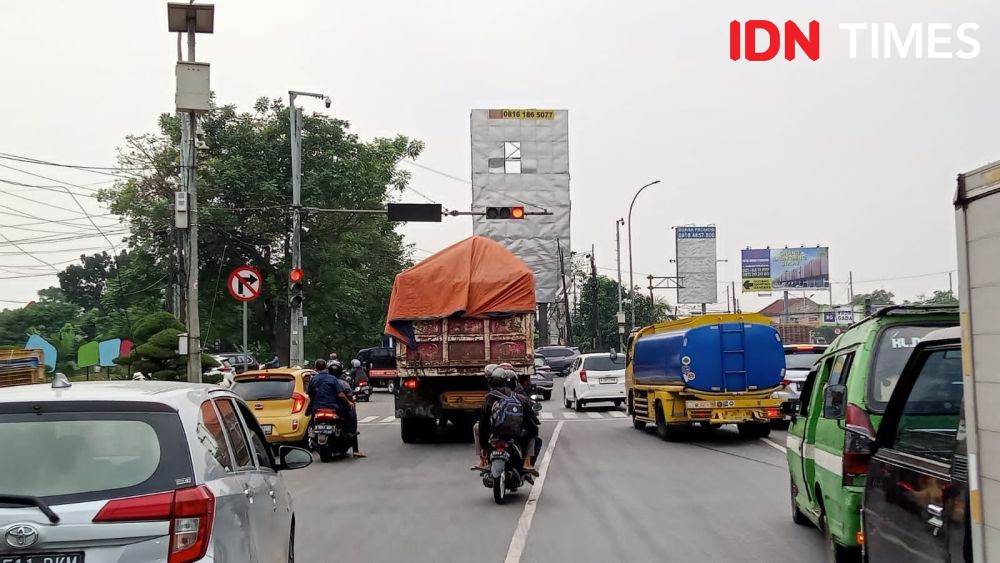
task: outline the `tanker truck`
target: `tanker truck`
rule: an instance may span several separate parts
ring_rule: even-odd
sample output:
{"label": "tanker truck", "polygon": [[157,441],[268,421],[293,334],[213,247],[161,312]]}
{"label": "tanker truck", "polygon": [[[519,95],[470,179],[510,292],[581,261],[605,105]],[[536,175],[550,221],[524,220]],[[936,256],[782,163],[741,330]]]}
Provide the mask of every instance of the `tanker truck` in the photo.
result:
{"label": "tanker truck", "polygon": [[649,424],[655,425],[657,433],[664,440],[672,441],[685,438],[695,423],[709,428],[735,423],[744,438],[760,438],[770,435],[770,421],[782,418],[781,401],[770,396],[781,385],[785,364],[783,347],[780,337],[767,318],[758,314],[722,314],[702,316],[658,323],[638,330],[629,337],[626,361],[626,385],[627,407],[635,428],[642,430]]}

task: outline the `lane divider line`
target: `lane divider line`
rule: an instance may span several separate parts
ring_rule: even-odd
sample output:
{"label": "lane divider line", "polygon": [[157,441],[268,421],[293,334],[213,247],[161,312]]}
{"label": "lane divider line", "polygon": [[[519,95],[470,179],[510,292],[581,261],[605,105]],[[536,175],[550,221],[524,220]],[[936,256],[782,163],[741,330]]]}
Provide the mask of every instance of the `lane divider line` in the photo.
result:
{"label": "lane divider line", "polygon": [[384,418],[381,422],[385,423],[392,422],[396,420],[396,418],[393,414],[393,416],[388,416]]}
{"label": "lane divider line", "polygon": [[380,417],[377,416],[369,416],[359,420],[359,423],[366,423],[370,422]]}
{"label": "lane divider line", "polygon": [[523,554],[533,518],[541,495],[543,486],[556,444],[565,421],[561,421],[557,423],[551,439],[547,447],[540,465],[538,466],[539,474],[532,487],[514,533],[504,563],[519,563]]}
{"label": "lane divider line", "polygon": [[786,447],[782,446],[767,438],[762,438],[761,440],[770,446],[774,448],[783,453],[787,452],[786,451]]}

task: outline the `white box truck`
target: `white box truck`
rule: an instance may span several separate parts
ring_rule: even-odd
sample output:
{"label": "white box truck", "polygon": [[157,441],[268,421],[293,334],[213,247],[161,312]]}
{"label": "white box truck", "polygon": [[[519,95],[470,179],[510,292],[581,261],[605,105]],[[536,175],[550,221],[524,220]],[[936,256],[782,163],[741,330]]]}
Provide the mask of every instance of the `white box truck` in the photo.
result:
{"label": "white box truck", "polygon": [[971,534],[974,562],[1000,562],[1000,162],[995,162],[959,176],[955,200],[958,253],[959,293],[962,333],[966,438],[969,466]]}

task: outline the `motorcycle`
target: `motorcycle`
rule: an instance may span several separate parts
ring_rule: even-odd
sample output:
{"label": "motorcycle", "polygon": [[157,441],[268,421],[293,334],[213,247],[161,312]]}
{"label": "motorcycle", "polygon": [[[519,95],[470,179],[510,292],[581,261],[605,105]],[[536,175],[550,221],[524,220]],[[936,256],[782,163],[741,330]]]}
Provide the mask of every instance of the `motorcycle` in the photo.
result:
{"label": "motorcycle", "polygon": [[345,427],[345,421],[339,417],[334,409],[317,409],[314,413],[307,433],[310,450],[318,451],[321,462],[329,462],[333,457],[346,455],[352,445]]}
{"label": "motorcycle", "polygon": [[[534,484],[534,478],[531,474],[523,473],[523,467],[524,459],[521,447],[516,441],[497,437],[491,437],[490,442],[491,450],[489,456],[488,468],[480,473],[485,487],[492,488],[494,500],[497,504],[504,504],[508,492],[514,492],[527,482]],[[541,410],[541,405],[536,403],[531,406],[536,413]],[[541,439],[537,438],[536,449],[540,449]]]}
{"label": "motorcycle", "polygon": [[353,392],[357,401],[369,402],[372,394],[372,388],[366,379],[355,384]]}

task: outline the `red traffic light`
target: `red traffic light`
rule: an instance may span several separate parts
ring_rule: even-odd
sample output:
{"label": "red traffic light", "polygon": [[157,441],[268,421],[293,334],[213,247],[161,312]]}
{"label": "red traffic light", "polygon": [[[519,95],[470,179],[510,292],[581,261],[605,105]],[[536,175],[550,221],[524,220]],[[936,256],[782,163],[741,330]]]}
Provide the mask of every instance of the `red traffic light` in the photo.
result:
{"label": "red traffic light", "polygon": [[301,282],[304,276],[302,269],[291,269],[289,276],[289,280],[294,283]]}
{"label": "red traffic light", "polygon": [[525,215],[525,211],[523,207],[512,207],[511,210],[511,218],[516,219],[523,219]]}

